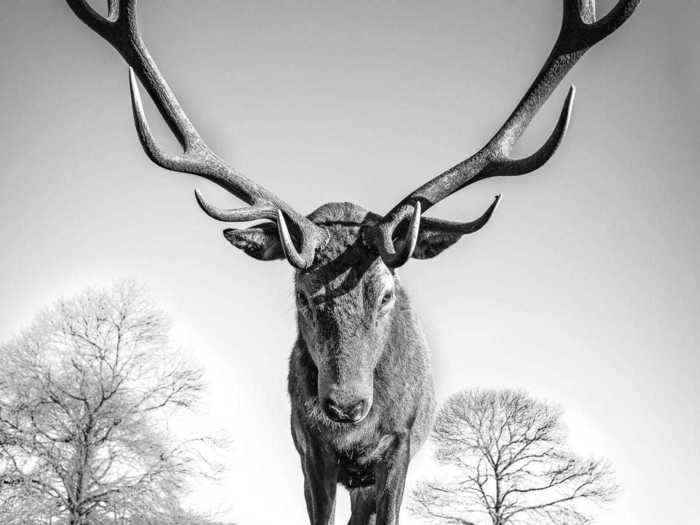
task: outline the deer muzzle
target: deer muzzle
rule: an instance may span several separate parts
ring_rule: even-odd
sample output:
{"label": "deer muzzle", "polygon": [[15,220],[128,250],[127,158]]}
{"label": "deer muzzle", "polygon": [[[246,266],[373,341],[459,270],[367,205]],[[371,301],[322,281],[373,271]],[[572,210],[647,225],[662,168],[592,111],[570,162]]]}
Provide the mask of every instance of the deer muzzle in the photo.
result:
{"label": "deer muzzle", "polygon": [[358,383],[342,384],[333,383],[324,388],[319,384],[319,398],[324,412],[331,420],[339,423],[356,424],[363,420],[370,411],[372,404],[372,391],[371,384],[367,387]]}

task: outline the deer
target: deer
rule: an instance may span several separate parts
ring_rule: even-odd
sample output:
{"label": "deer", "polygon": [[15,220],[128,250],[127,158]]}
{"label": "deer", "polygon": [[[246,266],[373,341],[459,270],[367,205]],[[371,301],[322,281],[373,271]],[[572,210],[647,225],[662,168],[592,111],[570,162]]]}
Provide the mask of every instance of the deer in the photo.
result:
{"label": "deer", "polygon": [[[535,153],[522,158],[512,158],[512,149],[558,85],[587,50],[618,29],[633,13],[641,0],[620,0],[607,15],[596,21],[594,0],[564,0],[561,31],[548,58],[519,103],[495,135],[476,153],[424,183],[382,215],[350,202],[328,202],[305,216],[268,190],[233,169],[207,146],[181,106],[146,47],[137,25],[136,0],[108,0],[106,14],[97,13],[86,0],[65,0],[78,18],[115,48],[129,65],[130,94],[137,135],[147,156],[161,168],[204,177],[247,204],[233,209],[214,206],[195,188],[195,199],[203,211],[214,220],[233,223],[263,221],[244,228],[223,230],[224,236],[232,245],[257,260],[287,260],[294,269],[297,335],[289,360],[288,390],[291,404],[291,434],[301,462],[308,515],[311,525],[333,524],[337,485],[348,488],[351,500],[351,525],[395,525],[398,521],[409,462],[430,434],[435,404],[428,346],[397,270],[411,259],[431,259],[488,223],[501,199],[498,194],[480,217],[463,223],[423,215],[428,209],[459,190],[490,177],[527,175],[544,165],[557,151],[569,127],[576,89],[571,85],[558,119],[549,137]],[[148,126],[140,92],[139,80],[182,147],[182,153],[174,154],[162,150]]]}

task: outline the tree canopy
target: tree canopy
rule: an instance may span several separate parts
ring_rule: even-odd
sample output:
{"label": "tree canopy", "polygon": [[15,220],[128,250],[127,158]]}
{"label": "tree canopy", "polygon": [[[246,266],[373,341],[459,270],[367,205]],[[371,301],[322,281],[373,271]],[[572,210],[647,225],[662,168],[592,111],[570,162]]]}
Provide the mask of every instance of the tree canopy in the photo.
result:
{"label": "tree canopy", "polygon": [[175,523],[174,517],[187,515],[178,502],[187,481],[195,474],[209,470],[202,452],[209,438],[176,440],[167,429],[168,416],[176,410],[192,408],[202,391],[202,375],[199,369],[187,363],[168,343],[168,321],[133,284],[126,283],[105,290],[88,290],[74,299],[62,300],[43,312],[25,332],[0,347],[0,514],[5,525],[45,522],[77,524],[114,523],[137,523],[145,520]]}
{"label": "tree canopy", "polygon": [[438,413],[432,437],[437,461],[442,467],[440,480],[423,481],[413,492],[412,511],[432,522],[466,525],[564,524],[579,525],[591,522],[596,506],[613,501],[617,489],[611,469],[606,462],[594,459],[581,459],[567,448],[560,411],[551,405],[537,400],[522,392],[512,391],[471,390],[458,393],[449,398]]}

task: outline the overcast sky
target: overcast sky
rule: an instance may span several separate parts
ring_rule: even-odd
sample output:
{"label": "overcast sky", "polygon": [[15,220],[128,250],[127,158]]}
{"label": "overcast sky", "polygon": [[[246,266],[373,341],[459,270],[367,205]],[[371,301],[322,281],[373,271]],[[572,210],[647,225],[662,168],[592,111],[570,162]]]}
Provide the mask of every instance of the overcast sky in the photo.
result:
{"label": "overcast sky", "polygon": [[[700,4],[694,0],[645,1],[627,25],[584,57],[565,83],[575,82],[579,93],[569,135],[554,159],[536,174],[516,179],[490,179],[441,203],[434,211],[449,219],[477,217],[496,192],[505,197],[490,225],[433,260],[412,262],[400,271],[432,345],[438,397],[472,386],[524,388],[565,408],[573,446],[581,453],[607,457],[614,463],[624,489],[617,503],[599,520],[602,525],[693,523],[700,472],[698,404],[700,363],[699,228],[700,181],[697,176]],[[122,277],[146,283],[156,300],[173,315],[177,339],[205,369],[209,385],[204,416],[187,425],[224,430],[231,436],[230,470],[219,485],[198,487],[193,503],[245,525],[306,522],[300,466],[289,435],[286,362],[295,334],[290,265],[254,261],[228,245],[220,233],[223,227],[200,212],[191,193],[196,183],[214,202],[229,205],[235,200],[192,176],[167,172],[151,164],[138,146],[129,108],[126,68],[117,53],[79,22],[61,0],[8,1],[0,9],[0,139],[3,167],[0,183],[0,339],[8,339],[53,299]],[[508,115],[547,55],[559,29],[560,0],[363,1],[287,2],[151,0],[140,4],[143,33],[157,61],[205,139],[223,158],[306,213],[327,201],[352,201],[382,213],[415,187],[478,149]],[[566,91],[560,88],[524,139],[522,153],[538,146],[551,128]],[[412,468],[411,480],[429,471],[430,454],[421,454]],[[345,521],[348,508],[340,502],[337,522]],[[418,523],[405,513],[403,523]]]}

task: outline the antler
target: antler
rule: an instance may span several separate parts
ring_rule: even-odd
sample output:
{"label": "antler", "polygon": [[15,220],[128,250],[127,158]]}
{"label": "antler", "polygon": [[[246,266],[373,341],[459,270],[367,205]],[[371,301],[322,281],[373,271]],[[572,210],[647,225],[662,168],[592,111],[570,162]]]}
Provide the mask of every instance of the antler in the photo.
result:
{"label": "antler", "polygon": [[[265,219],[276,221],[280,238],[287,258],[292,265],[300,269],[307,269],[313,262],[315,251],[324,239],[324,231],[268,190],[236,172],[215,154],[205,143],[185,113],[147,49],[138,30],[136,12],[136,0],[108,0],[108,12],[106,17],[99,14],[84,0],[66,0],[69,6],[81,20],[111,44],[124,58],[130,67],[129,75],[133,113],[139,139],[148,157],[159,166],[174,171],[198,175],[219,185],[249,205],[239,209],[221,209],[207,203],[199,191],[195,190],[197,202],[208,215],[222,221],[235,222]],[[183,148],[183,153],[174,155],[163,151],[157,144],[150,130],[143,108],[136,77],[141,81],[164,119]],[[291,236],[286,223],[288,218],[293,227]],[[299,240],[300,250],[295,247],[292,236]]]}
{"label": "antler", "polygon": [[509,158],[509,154],[534,117],[565,76],[588,49],[616,30],[632,15],[641,0],[620,0],[607,16],[596,23],[593,0],[563,0],[563,20],[560,34],[545,64],[520,102],[505,123],[495,135],[479,152],[444,172],[417,189],[398,203],[370,233],[370,240],[376,247],[387,265],[396,267],[406,262],[416,244],[409,241],[399,241],[398,249],[393,240],[398,227],[409,218],[414,227],[421,213],[455,192],[477,181],[496,176],[515,176],[529,173],[539,168],[549,160],[560,145],[569,124],[576,89],[571,87],[565,101],[563,109],[553,132],[541,148],[529,157],[518,159]]}

